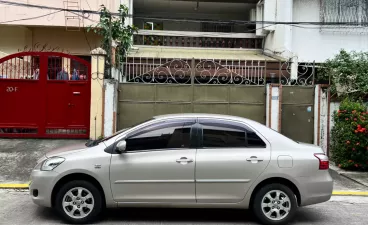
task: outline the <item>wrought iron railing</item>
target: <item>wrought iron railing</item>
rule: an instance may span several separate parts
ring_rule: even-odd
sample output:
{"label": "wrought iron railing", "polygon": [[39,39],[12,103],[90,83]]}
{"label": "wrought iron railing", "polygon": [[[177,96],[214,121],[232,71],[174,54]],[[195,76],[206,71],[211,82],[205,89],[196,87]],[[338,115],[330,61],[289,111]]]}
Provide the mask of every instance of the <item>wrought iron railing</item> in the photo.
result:
{"label": "wrought iron railing", "polygon": [[166,83],[181,84],[223,84],[246,85],[264,85],[267,83],[274,83],[284,85],[294,85],[309,86],[314,85],[314,80],[315,70],[314,63],[299,63],[295,68],[296,70],[292,72],[293,61],[289,60],[284,62],[278,61],[249,60],[193,59],[183,59],[128,57],[123,65],[121,82],[128,83],[155,83],[162,84]]}
{"label": "wrought iron railing", "polygon": [[263,38],[259,38],[252,34],[225,34],[213,33],[191,32],[170,32],[172,33],[164,32],[149,32],[145,31],[139,33],[134,36],[134,44],[137,45],[160,46],[185,47],[210,48],[220,48],[257,49],[261,49],[263,44]]}

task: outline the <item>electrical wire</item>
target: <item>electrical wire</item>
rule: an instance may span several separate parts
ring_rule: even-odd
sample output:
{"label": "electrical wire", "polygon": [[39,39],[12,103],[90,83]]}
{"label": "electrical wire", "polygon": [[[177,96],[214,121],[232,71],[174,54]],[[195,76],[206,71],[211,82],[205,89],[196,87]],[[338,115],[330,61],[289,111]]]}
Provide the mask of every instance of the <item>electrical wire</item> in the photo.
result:
{"label": "electrical wire", "polygon": [[61,12],[61,10],[60,10],[58,11],[57,11],[46,14],[40,16],[25,18],[14,20],[4,21],[0,21],[0,24],[15,22],[21,21],[28,20],[36,19],[44,17],[55,14]]}
{"label": "electrical wire", "polygon": [[[306,21],[294,22],[288,22],[266,21],[254,21],[232,20],[225,21],[223,20],[215,20],[193,19],[180,19],[166,18],[154,17],[138,16],[134,16],[134,18],[137,19],[155,20],[164,21],[188,22],[202,23],[202,22],[222,24],[241,24],[245,25],[254,24],[284,25],[333,25],[338,26],[342,25],[349,26],[368,26],[368,22],[359,22],[361,23],[353,22],[310,22]],[[20,3],[13,2],[0,0],[0,3],[15,6],[30,7],[42,9],[48,9],[64,11],[78,13],[87,14],[100,14],[100,11],[88,10],[78,10],[61,8],[30,4]],[[120,13],[111,13],[112,16],[120,16]],[[127,17],[133,17],[133,15],[129,14],[128,13]]]}

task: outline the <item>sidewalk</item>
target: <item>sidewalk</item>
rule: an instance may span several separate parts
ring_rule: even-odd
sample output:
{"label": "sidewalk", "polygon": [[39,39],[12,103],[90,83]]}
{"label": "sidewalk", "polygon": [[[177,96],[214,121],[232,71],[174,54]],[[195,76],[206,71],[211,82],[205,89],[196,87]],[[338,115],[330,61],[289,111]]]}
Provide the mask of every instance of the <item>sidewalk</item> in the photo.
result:
{"label": "sidewalk", "polygon": [[41,139],[0,139],[0,184],[24,184],[29,182],[30,174],[32,170],[36,165],[37,160],[43,156],[46,152],[54,148],[55,148],[75,143],[86,142],[86,140],[63,140]]}
{"label": "sidewalk", "polygon": [[330,164],[330,169],[337,172],[338,174],[351,180],[368,188],[368,172],[363,172],[347,171],[338,167],[337,167],[331,163]]}

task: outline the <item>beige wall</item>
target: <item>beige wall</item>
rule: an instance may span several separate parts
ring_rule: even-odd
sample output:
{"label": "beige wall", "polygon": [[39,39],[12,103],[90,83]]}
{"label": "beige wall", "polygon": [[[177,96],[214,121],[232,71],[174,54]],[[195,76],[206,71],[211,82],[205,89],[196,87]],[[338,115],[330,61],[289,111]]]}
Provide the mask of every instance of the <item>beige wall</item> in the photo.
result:
{"label": "beige wall", "polygon": [[31,32],[28,28],[24,27],[16,26],[0,26],[0,49],[1,55],[5,55],[14,53],[28,45],[28,46],[32,44],[31,36]]}
{"label": "beige wall", "polygon": [[52,48],[59,47],[60,51],[63,49],[71,54],[78,55],[89,55],[91,50],[99,47],[100,43],[100,37],[92,32],[88,33],[83,31],[68,31],[64,28],[50,27],[35,27],[13,26],[0,25],[0,33],[3,35],[0,35],[0,52],[4,53],[1,55],[8,54],[12,54],[24,49],[25,46],[33,46],[37,43],[42,47],[45,43]]}
{"label": "beige wall", "polygon": [[90,126],[90,139],[97,139],[103,135],[103,127],[104,119],[103,121],[104,111],[104,104],[103,106],[104,98],[103,92],[104,90],[104,68],[105,56],[96,53],[102,52],[106,53],[101,49],[96,49],[91,52],[94,52],[91,63],[91,75],[93,79],[91,79],[91,91]]}
{"label": "beige wall", "polygon": [[[31,17],[35,17],[51,13],[57,10],[44,9],[32,8],[33,7],[16,6],[1,4],[0,7],[0,21],[9,21],[29,18]],[[39,18],[28,20],[24,20],[12,22],[6,24],[21,25],[44,26],[79,26],[76,20],[70,20],[66,24],[66,17],[71,18],[70,16],[75,16],[75,14],[65,12],[61,11],[51,15]],[[120,0],[70,0],[69,2],[78,2],[78,8],[74,8],[68,7],[71,9],[80,9],[91,10],[96,11],[100,9],[100,5],[105,5],[110,11],[117,12],[118,8],[120,4]],[[37,5],[53,7],[58,8],[66,8],[65,2],[68,2],[67,0],[11,0],[13,2],[17,3]],[[86,14],[83,16],[88,16],[88,19],[84,19],[80,16],[81,22],[81,27],[90,25],[94,23],[93,20],[98,21],[100,16],[96,14]]]}

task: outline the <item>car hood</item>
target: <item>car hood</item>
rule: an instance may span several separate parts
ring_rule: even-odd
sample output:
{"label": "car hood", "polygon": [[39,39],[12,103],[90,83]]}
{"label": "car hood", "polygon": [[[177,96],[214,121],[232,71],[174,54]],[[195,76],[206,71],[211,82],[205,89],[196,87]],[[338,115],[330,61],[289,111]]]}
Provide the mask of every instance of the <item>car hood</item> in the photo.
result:
{"label": "car hood", "polygon": [[71,154],[77,152],[82,151],[88,148],[85,145],[85,143],[79,143],[77,144],[69,145],[57,148],[54,149],[46,153],[45,156],[48,158],[56,156],[59,156],[67,154]]}

